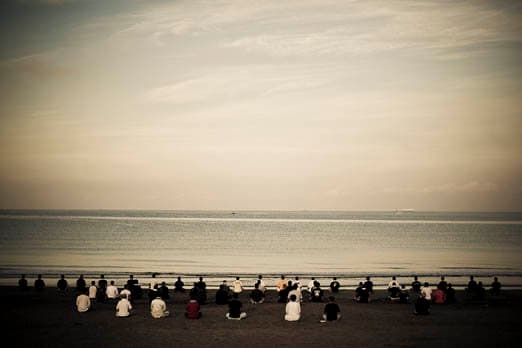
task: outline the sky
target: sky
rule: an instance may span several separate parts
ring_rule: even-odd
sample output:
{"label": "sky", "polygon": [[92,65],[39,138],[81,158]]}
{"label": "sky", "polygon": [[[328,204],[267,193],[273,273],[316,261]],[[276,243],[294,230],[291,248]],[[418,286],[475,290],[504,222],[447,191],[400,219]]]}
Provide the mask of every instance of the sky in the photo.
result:
{"label": "sky", "polygon": [[212,1],[64,0],[0,1],[0,208],[35,209],[370,210],[410,209],[444,211],[522,211],[522,3],[518,1],[452,1],[397,0],[339,1],[317,0]]}

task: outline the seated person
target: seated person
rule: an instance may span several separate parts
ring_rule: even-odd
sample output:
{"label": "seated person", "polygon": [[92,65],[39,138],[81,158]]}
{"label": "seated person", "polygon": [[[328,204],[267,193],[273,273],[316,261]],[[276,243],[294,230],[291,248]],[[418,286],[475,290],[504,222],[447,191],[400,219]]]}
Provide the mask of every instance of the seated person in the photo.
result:
{"label": "seated person", "polygon": [[355,293],[355,301],[361,303],[368,303],[369,299],[369,293],[367,289],[364,286],[362,282],[359,282],[359,286],[356,288]]}
{"label": "seated person", "polygon": [[479,300],[484,300],[486,291],[484,287],[483,288],[483,284],[480,280],[477,285],[477,287],[475,293],[474,299]]}
{"label": "seated person", "polygon": [[289,301],[286,305],[285,310],[285,314],[284,319],[287,321],[297,321],[300,319],[301,313],[301,306],[299,302],[297,301],[296,294],[295,296],[294,294],[290,296]]}
{"label": "seated person", "polygon": [[432,291],[432,290],[430,287],[428,282],[425,282],[421,290],[421,294],[423,298],[424,298],[428,301],[431,301]]}
{"label": "seated person", "polygon": [[468,285],[466,289],[466,293],[467,292],[470,294],[472,294],[476,292],[477,288],[477,282],[475,281],[473,276],[470,276],[470,281],[469,279]]}
{"label": "seated person", "polygon": [[288,301],[288,295],[290,290],[287,284],[283,284],[281,290],[278,291],[278,298],[277,302],[280,303],[287,303]]}
{"label": "seated person", "polygon": [[404,304],[410,303],[409,302],[409,294],[408,290],[407,290],[405,285],[401,285],[401,289],[399,295],[399,303]]}
{"label": "seated person", "polygon": [[91,305],[91,302],[89,298],[85,292],[85,289],[84,292],[80,293],[81,294],[77,296],[76,302],[77,310],[81,313],[86,312],[90,309]]}
{"label": "seated person", "polygon": [[165,301],[158,295],[151,303],[150,306],[151,316],[154,318],[161,318],[169,316],[170,312],[167,309]]}
{"label": "seated person", "polygon": [[206,304],[207,299],[206,284],[203,280],[203,277],[199,277],[199,282],[195,283],[195,287],[199,290],[196,291],[197,295],[196,299],[200,305]]}
{"label": "seated person", "polygon": [[448,303],[455,303],[456,301],[456,293],[454,289],[453,288],[451,283],[448,283],[448,285],[445,296],[445,302]]}
{"label": "seated person", "polygon": [[425,297],[421,295],[421,297],[420,295],[415,303],[414,310],[414,314],[419,315],[428,315],[430,310],[430,301],[428,301]]}
{"label": "seated person", "polygon": [[335,277],[333,277],[333,281],[330,284],[330,288],[332,293],[338,293],[341,285],[340,284],[337,280],[337,278]]}
{"label": "seated person", "polygon": [[168,301],[170,299],[169,290],[166,284],[167,283],[163,281],[161,284],[162,285],[158,287],[158,291],[157,293],[164,301]]}
{"label": "seated person", "polygon": [[323,302],[323,297],[324,293],[322,289],[320,288],[320,284],[318,281],[314,281],[314,286],[311,291],[310,297],[310,301],[313,302]]}
{"label": "seated person", "polygon": [[192,297],[186,306],[185,317],[189,319],[197,319],[201,318],[202,314],[200,310],[200,305],[197,301],[196,298]]}
{"label": "seated person", "polygon": [[399,298],[400,289],[400,285],[395,276],[393,276],[391,281],[389,282],[388,289],[390,299],[394,300],[398,300]]}
{"label": "seated person", "polygon": [[119,291],[117,287],[116,288],[115,283],[112,279],[110,282],[110,284],[106,289],[106,295],[107,299],[112,300],[110,301],[114,300],[119,297]]}
{"label": "seated person", "polygon": [[[433,303],[438,304],[444,304],[445,302],[445,293],[442,289],[438,288],[434,290],[433,291],[431,295],[431,296]],[[446,288],[447,290],[447,287]]]}
{"label": "seated person", "polygon": [[25,279],[25,274],[22,274],[20,280],[19,279],[18,284],[19,290],[26,291],[24,290],[28,290],[28,283],[26,277]]}
{"label": "seated person", "polygon": [[286,280],[284,275],[281,275],[281,277],[277,284],[276,283],[276,288],[278,292],[279,292],[288,286],[288,281]]}
{"label": "seated person", "polygon": [[492,282],[490,291],[492,295],[499,295],[500,293],[501,287],[501,283],[498,281],[498,277],[494,277],[494,281]]}
{"label": "seated person", "polygon": [[369,276],[367,276],[364,284],[364,288],[366,288],[370,295],[371,294],[373,293],[373,282],[371,281]]}
{"label": "seated person", "polygon": [[44,291],[45,287],[45,283],[43,279],[41,274],[38,274],[37,278],[34,283],[34,285],[35,291],[40,292]]}
{"label": "seated person", "polygon": [[439,284],[437,285],[437,289],[439,289],[443,291],[444,293],[447,289],[447,282],[445,281],[445,277],[443,276],[441,276]]}
{"label": "seated person", "polygon": [[414,276],[414,280],[411,284],[411,289],[413,292],[420,293],[421,289],[421,282],[419,281],[417,276]]}
{"label": "seated person", "polygon": [[323,320],[321,320],[321,322],[330,321],[335,321],[340,319],[341,318],[341,314],[339,306],[335,302],[335,297],[331,296],[328,298],[329,302],[324,306]]}
{"label": "seated person", "polygon": [[225,281],[223,281],[216,293],[216,298],[215,300],[216,304],[224,305],[228,303],[231,297],[230,291],[228,286]]}
{"label": "seated person", "polygon": [[250,302],[253,304],[259,304],[264,302],[264,298],[265,298],[264,292],[259,289],[260,282],[259,284],[259,282],[255,282],[257,283],[253,286],[255,287],[250,294]]}
{"label": "seated person", "polygon": [[177,280],[174,285],[175,289],[174,288],[174,292],[185,292],[184,285],[184,283],[178,275]]}
{"label": "seated person", "polygon": [[63,274],[60,277],[60,278],[57,283],[57,288],[63,293],[65,293],[66,292],[68,287],[68,283]]}
{"label": "seated person", "polygon": [[128,295],[122,291],[121,298],[117,304],[116,307],[116,317],[126,317],[130,316],[130,311],[132,310],[132,306],[129,300],[128,299]]}
{"label": "seated person", "polygon": [[229,310],[227,314],[226,312],[226,318],[232,320],[240,320],[246,318],[247,316],[246,312],[241,312],[242,304],[240,300],[239,299],[239,294],[234,292],[232,300],[229,303]]}
{"label": "seated person", "polygon": [[127,283],[126,285],[125,283],[124,288],[120,293],[119,295],[121,299],[122,294],[123,295],[125,295],[127,300],[131,302],[132,303],[134,303],[132,298],[132,294],[130,290],[129,289]]}

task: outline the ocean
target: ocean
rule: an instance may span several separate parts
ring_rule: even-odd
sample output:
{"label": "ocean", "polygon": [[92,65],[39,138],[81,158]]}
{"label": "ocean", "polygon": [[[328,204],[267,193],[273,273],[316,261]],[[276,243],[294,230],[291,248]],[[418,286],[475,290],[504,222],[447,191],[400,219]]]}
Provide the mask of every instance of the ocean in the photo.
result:
{"label": "ocean", "polygon": [[0,214],[0,284],[14,284],[21,273],[26,273],[29,279],[40,273],[54,285],[60,273],[75,280],[80,273],[93,280],[103,273],[107,278],[122,282],[132,273],[145,284],[154,272],[171,284],[178,275],[190,282],[201,274],[212,285],[240,275],[248,285],[261,273],[270,281],[283,274],[293,278],[297,276],[306,281],[314,276],[326,283],[335,275],[344,284],[354,287],[365,276],[371,276],[378,285],[385,285],[392,274],[409,283],[412,275],[418,275],[424,280],[434,281],[443,275],[458,286],[463,285],[471,274],[489,284],[493,276],[498,276],[507,286],[522,286],[522,213],[472,213],[397,211],[383,212],[297,211],[185,211],[31,210],[2,210]]}

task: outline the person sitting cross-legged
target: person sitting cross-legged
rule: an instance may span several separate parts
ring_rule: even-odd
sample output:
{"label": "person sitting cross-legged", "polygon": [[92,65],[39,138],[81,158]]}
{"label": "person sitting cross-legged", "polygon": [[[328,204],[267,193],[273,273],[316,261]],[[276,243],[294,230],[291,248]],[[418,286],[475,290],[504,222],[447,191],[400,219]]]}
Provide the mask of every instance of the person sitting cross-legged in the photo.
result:
{"label": "person sitting cross-legged", "polygon": [[157,296],[151,303],[150,306],[151,316],[154,318],[161,318],[166,317],[170,315],[170,313],[167,309],[165,301],[158,295]]}
{"label": "person sitting cross-legged", "polygon": [[301,315],[301,307],[300,302],[297,301],[297,298],[295,294],[291,294],[293,295],[290,295],[289,301],[286,305],[285,310],[285,315],[284,319],[287,321],[297,321],[300,319]]}
{"label": "person sitting cross-legged", "polygon": [[133,308],[129,300],[128,299],[128,295],[127,293],[124,293],[120,294],[121,299],[119,301],[116,306],[116,317],[126,317],[130,316],[130,312]]}
{"label": "person sitting cross-legged", "polygon": [[247,316],[246,312],[241,312],[242,304],[240,300],[239,299],[239,294],[234,292],[232,300],[229,301],[229,311],[230,312],[226,313],[226,318],[232,320],[240,320],[246,318]]}
{"label": "person sitting cross-legged", "polygon": [[322,322],[331,321],[335,321],[340,319],[341,317],[341,313],[340,308],[336,302],[335,304],[335,297],[333,296],[328,297],[329,302],[325,305],[324,309],[323,320],[320,321]]}
{"label": "person sitting cross-legged", "polygon": [[192,296],[186,307],[185,317],[189,319],[197,319],[201,318],[202,314],[200,310],[201,307],[197,300],[194,296]]}

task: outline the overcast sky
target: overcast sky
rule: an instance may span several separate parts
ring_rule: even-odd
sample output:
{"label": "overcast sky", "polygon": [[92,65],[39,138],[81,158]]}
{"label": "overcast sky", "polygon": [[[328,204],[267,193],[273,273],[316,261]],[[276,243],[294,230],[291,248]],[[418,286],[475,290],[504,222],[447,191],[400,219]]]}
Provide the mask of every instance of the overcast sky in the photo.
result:
{"label": "overcast sky", "polygon": [[385,210],[389,209],[511,211],[522,211],[522,3],[518,1],[327,1],[323,0],[197,1],[26,0],[0,2],[0,208],[198,209],[291,209]]}

